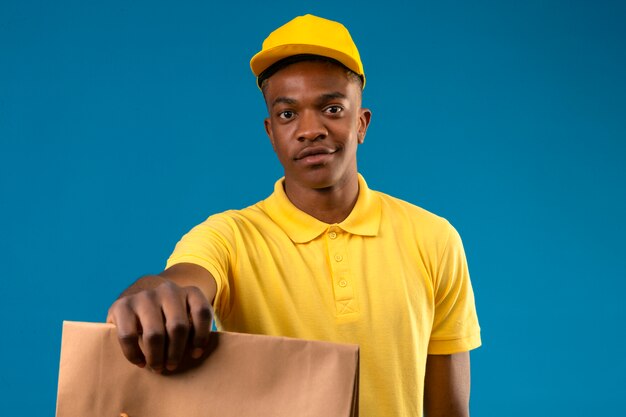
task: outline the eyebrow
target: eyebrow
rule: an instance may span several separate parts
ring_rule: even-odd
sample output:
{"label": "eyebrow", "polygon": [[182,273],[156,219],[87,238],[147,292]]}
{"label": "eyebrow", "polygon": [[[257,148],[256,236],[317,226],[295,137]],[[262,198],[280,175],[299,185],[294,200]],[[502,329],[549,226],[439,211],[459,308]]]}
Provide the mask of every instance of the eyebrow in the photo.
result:
{"label": "eyebrow", "polygon": [[277,97],[277,98],[273,100],[272,105],[273,106],[280,103],[288,104],[292,105],[297,103],[297,100],[286,97]]}
{"label": "eyebrow", "polygon": [[344,99],[348,97],[344,94],[340,92],[331,92],[333,93],[328,93],[320,95],[320,101],[325,101],[337,99]]}
{"label": "eyebrow", "polygon": [[[330,92],[332,93],[327,93],[320,95],[317,101],[322,103],[327,101],[339,99],[346,99],[347,97],[346,95],[340,92]],[[298,103],[298,101],[294,99],[288,97],[280,96],[273,100],[272,105],[273,106],[281,103],[290,105],[294,105]]]}

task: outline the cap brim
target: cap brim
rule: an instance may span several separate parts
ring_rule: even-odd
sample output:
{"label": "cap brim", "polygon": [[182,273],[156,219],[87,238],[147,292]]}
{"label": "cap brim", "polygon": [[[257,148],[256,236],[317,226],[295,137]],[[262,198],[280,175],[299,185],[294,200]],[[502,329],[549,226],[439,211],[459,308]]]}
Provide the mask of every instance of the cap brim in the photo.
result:
{"label": "cap brim", "polygon": [[365,79],[362,68],[360,68],[359,63],[349,56],[334,49],[326,48],[318,45],[302,44],[291,44],[289,45],[281,45],[276,47],[261,51],[253,56],[250,62],[250,66],[252,71],[257,77],[265,70],[275,63],[285,58],[296,55],[305,54],[317,55],[331,58],[338,61],[354,72],[362,77],[365,84]]}

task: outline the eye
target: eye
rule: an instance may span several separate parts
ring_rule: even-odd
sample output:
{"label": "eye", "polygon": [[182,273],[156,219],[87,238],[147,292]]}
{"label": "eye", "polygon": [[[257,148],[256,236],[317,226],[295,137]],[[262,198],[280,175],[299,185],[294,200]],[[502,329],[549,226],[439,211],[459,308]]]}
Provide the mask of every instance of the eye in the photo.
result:
{"label": "eye", "polygon": [[295,114],[294,113],[293,111],[287,110],[285,111],[283,111],[278,114],[279,118],[285,119],[288,120],[293,118]]}
{"label": "eye", "polygon": [[338,105],[333,105],[328,107],[324,110],[326,113],[333,114],[337,114],[343,111],[343,107]]}

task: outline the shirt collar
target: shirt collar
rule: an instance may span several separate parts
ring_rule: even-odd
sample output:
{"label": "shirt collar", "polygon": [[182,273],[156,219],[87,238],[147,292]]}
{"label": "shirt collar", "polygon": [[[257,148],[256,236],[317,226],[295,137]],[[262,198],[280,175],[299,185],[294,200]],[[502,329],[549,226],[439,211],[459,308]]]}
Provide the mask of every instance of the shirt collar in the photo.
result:
{"label": "shirt collar", "polygon": [[300,210],[291,203],[286,194],[283,187],[284,177],[278,180],[275,184],[273,194],[263,201],[261,207],[288,235],[296,243],[305,243],[313,240],[332,226],[336,226],[349,233],[364,236],[376,236],[379,229],[381,214],[381,204],[380,197],[373,191],[369,189],[363,177],[359,173],[358,177],[359,185],[359,193],[356,204],[347,218],[340,223],[333,225],[321,221]]}

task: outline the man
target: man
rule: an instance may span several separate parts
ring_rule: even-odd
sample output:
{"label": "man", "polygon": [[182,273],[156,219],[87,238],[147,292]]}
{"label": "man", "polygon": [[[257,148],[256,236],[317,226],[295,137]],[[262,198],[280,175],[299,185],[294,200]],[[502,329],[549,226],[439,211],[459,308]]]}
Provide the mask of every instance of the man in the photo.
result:
{"label": "man", "polygon": [[219,329],[225,330],[360,344],[361,348],[361,386],[360,411],[362,416],[420,416],[468,416],[470,379],[468,351],[481,344],[469,275],[460,237],[447,221],[413,205],[369,189],[357,170],[356,150],[364,140],[372,113],[360,105],[365,78],[359,54],[347,30],[338,23],[308,15],[296,18],[270,34],[250,63],[269,110],[264,126],[285,173],[269,198],[245,209],[213,215],[186,234],[177,245],[162,274],[140,278],[110,308],[108,321],[117,324],[122,350],[131,363],[157,370],[176,368],[186,350],[198,358],[207,344],[213,305]]}

